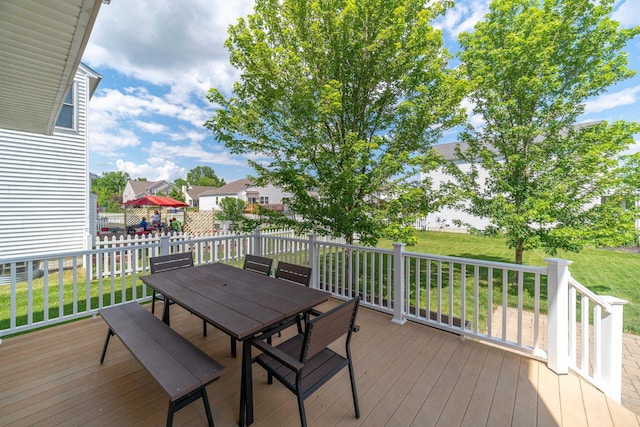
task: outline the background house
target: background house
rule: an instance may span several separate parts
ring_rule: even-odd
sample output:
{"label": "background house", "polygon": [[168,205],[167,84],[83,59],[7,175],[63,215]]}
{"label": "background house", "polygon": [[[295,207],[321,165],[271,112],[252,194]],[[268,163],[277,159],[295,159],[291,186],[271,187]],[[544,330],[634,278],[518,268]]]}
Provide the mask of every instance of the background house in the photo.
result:
{"label": "background house", "polygon": [[182,186],[182,192],[185,197],[185,203],[189,204],[189,206],[194,207],[199,207],[200,194],[211,190],[215,190],[217,187],[205,186],[189,186],[187,189],[187,186]]}
{"label": "background house", "polygon": [[147,181],[129,180],[127,183],[123,192],[123,203],[145,196],[163,194],[168,195],[170,191],[177,189],[174,185],[164,180],[158,181]]}
{"label": "background house", "polygon": [[[448,207],[444,207],[439,210],[431,213],[424,217],[416,221],[415,228],[422,230],[440,230],[465,232],[471,227],[480,230],[484,230],[490,223],[489,219],[475,216],[456,208]],[[452,142],[450,143],[432,145],[433,149],[443,156],[444,160],[457,164],[460,169],[466,173],[470,171],[471,165],[467,163],[462,163],[455,155],[455,149],[459,144],[464,151],[464,144],[459,142]],[[433,188],[438,188],[443,184],[452,181],[452,177],[444,172],[442,168],[438,168],[428,174],[420,173],[420,180],[423,181],[427,179],[431,180]],[[483,169],[479,169],[479,180],[483,180],[488,177],[488,173]]]}
{"label": "background house", "polygon": [[[472,215],[457,208],[445,207],[436,212],[433,212],[416,222],[415,227],[422,230],[430,230],[467,231],[470,227],[479,230],[483,230],[490,225],[489,219]],[[441,154],[445,161],[456,164],[465,174],[471,172],[471,164],[459,160],[455,154],[455,150],[458,145],[463,152],[468,149],[468,144],[461,142],[450,142],[452,143],[438,144],[431,146],[434,150]],[[420,175],[420,180],[423,181],[427,179],[431,180],[433,188],[439,188],[442,184],[453,181],[453,177],[445,173],[441,167],[429,173]],[[481,166],[477,168],[478,173],[477,182],[485,182],[489,177],[489,173]],[[603,122],[598,121],[594,122],[588,122],[575,125],[575,129],[591,126]],[[587,206],[588,207],[602,203],[602,198],[598,197],[593,199]],[[500,156],[497,160],[501,161],[503,160]],[[541,138],[535,141],[541,141]]]}
{"label": "background house", "polygon": [[272,185],[261,187],[255,186],[252,180],[246,179],[240,179],[229,183],[221,187],[205,191],[200,194],[200,210],[220,210],[220,200],[226,197],[230,197],[240,199],[250,204],[260,204],[270,209],[284,211],[283,198],[291,195]]}

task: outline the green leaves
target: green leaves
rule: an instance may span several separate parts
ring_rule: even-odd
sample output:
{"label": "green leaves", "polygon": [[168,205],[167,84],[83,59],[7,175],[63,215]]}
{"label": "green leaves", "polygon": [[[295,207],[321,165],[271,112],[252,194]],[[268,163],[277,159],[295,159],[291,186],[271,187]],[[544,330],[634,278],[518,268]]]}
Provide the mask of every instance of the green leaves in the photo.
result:
{"label": "green leaves", "polygon": [[440,33],[428,24],[453,4],[447,1],[428,7],[420,0],[284,0],[257,0],[254,14],[230,27],[227,43],[232,63],[242,75],[232,94],[224,94],[213,88],[207,98],[219,108],[205,125],[234,153],[255,156],[261,161],[250,162],[256,171],[258,180],[276,185],[291,194],[288,203],[305,231],[342,236],[351,241],[357,234],[362,242],[373,244],[392,223],[397,231],[410,222],[412,205],[401,216],[379,200],[382,193],[400,197],[406,189],[398,184],[414,172],[408,160],[428,152],[428,148],[447,129],[459,123],[463,115],[459,106],[466,84],[446,66],[450,56],[443,47]]}

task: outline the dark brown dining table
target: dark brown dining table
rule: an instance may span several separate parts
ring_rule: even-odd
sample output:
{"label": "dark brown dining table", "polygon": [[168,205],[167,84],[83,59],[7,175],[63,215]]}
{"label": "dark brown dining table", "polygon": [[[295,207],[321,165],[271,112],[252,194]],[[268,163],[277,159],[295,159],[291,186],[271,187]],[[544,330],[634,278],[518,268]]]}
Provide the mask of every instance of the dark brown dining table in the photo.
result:
{"label": "dark brown dining table", "polygon": [[[143,283],[242,343],[242,367],[239,418],[239,426],[252,424],[253,418],[251,355],[251,347],[248,340],[276,326],[286,320],[291,319],[330,299],[329,293],[220,263],[214,263],[194,267],[190,267],[156,273],[141,277]],[[169,304],[164,305],[163,320],[170,325]]]}

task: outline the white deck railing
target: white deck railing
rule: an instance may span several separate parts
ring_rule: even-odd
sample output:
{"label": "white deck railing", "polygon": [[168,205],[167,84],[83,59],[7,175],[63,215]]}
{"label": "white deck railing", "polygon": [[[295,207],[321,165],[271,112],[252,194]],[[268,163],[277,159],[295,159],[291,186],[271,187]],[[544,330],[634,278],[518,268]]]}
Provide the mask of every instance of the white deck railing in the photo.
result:
{"label": "white deck railing", "polygon": [[161,254],[192,251],[196,265],[222,261],[240,267],[246,254],[251,253],[313,267],[311,286],[331,292],[335,297],[345,299],[360,294],[363,305],[389,314],[394,323],[413,321],[524,353],[547,362],[551,369],[561,374],[571,368],[620,402],[622,347],[622,306],[625,301],[595,295],[570,277],[568,260],[546,259],[547,266],[539,267],[408,252],[403,244],[395,244],[393,249],[370,248],[313,236],[302,238],[289,231],[276,230],[242,234],[229,233],[210,236],[160,235],[96,239],[92,250],[40,256],[1,259],[0,292],[0,337],[95,314],[100,308],[126,301],[147,301],[152,294],[138,278],[149,273],[149,258]]}

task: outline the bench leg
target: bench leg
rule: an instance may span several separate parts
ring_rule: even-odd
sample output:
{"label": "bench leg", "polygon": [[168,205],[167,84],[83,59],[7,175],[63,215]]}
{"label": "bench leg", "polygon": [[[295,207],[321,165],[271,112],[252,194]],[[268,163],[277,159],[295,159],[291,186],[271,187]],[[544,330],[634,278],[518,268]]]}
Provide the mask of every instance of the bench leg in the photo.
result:
{"label": "bench leg", "polygon": [[209,427],[214,427],[214,424],[210,406],[207,395],[205,385],[187,395],[175,401],[169,402],[166,427],[172,427],[173,414],[196,400],[202,397]]}
{"label": "bench leg", "polygon": [[100,364],[103,364],[104,359],[106,354],[106,352],[109,342],[111,336],[114,335],[114,332],[109,328],[105,341],[103,349],[100,360]]}

